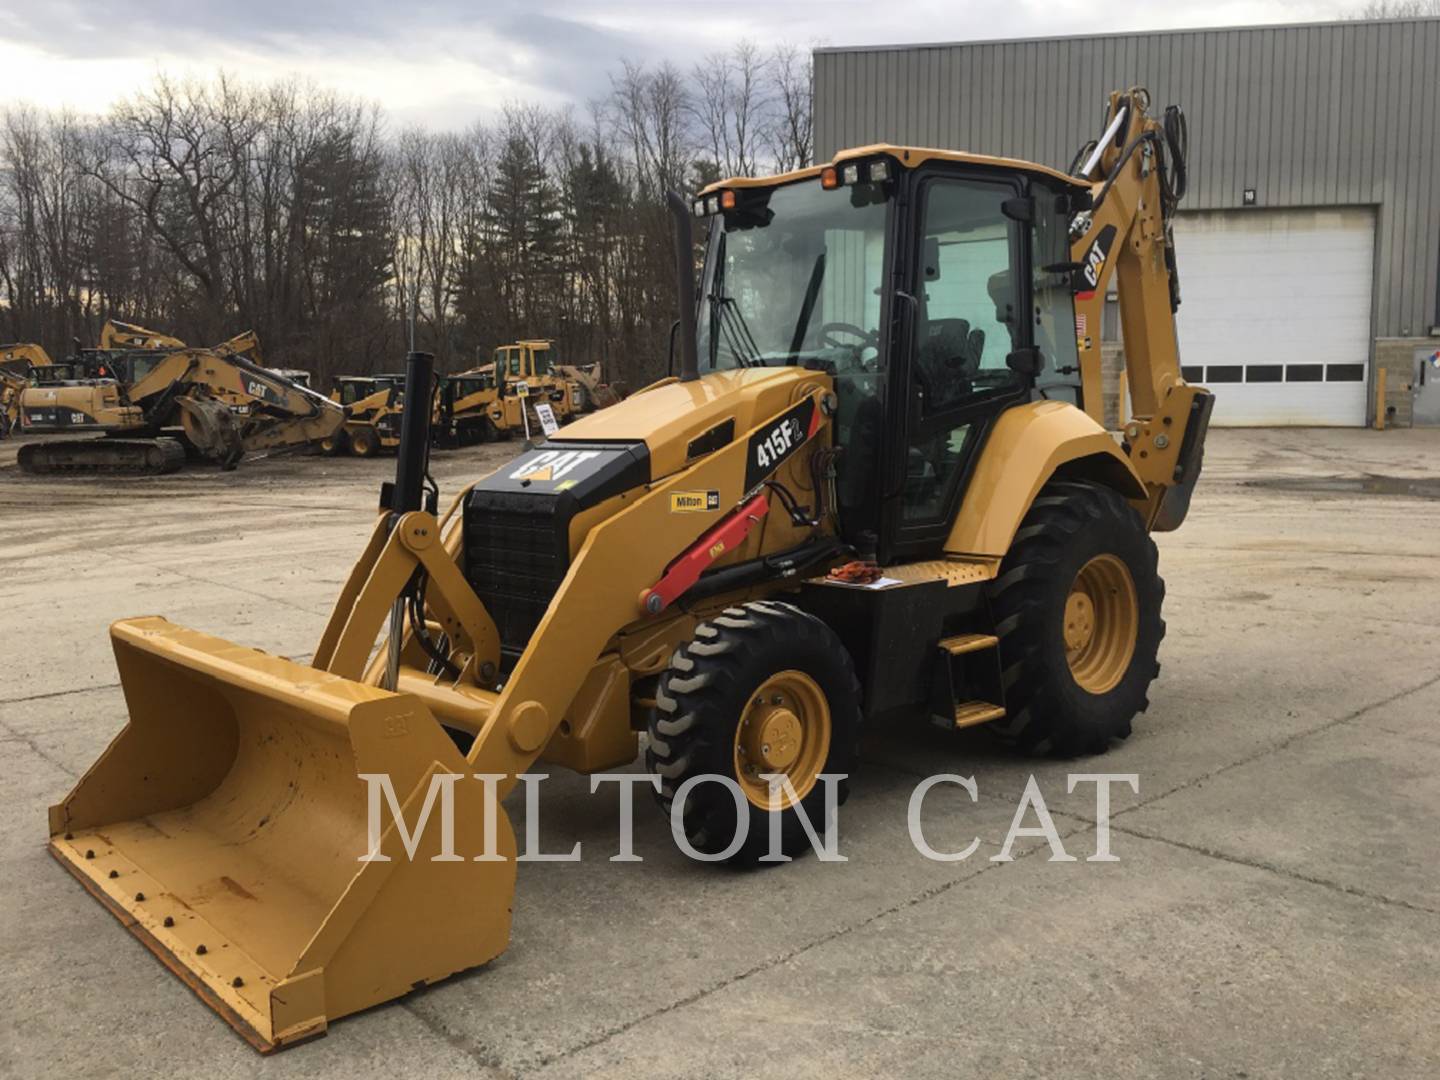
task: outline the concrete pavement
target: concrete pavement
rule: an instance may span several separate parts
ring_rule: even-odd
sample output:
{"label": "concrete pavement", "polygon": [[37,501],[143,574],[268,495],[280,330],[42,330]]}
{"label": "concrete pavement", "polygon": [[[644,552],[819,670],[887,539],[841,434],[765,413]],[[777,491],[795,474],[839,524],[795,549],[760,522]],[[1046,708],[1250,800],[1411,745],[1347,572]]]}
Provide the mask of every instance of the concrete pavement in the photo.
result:
{"label": "concrete pavement", "polygon": [[[950,736],[920,724],[872,734],[841,821],[841,866],[810,860],[742,874],[689,863],[670,846],[666,822],[637,799],[637,864],[612,864],[618,812],[613,788],[591,796],[585,778],[556,773],[540,805],[546,851],[584,844],[584,863],[522,865],[511,949],[488,967],[332,1025],[328,1037],[269,1058],[257,1057],[44,854],[45,808],[64,794],[123,722],[124,710],[104,627],[114,617],[149,613],[299,659],[309,655],[338,586],[362,544],[386,462],[287,458],[249,464],[230,477],[204,470],[156,480],[42,481],[15,473],[13,443],[0,444],[0,794],[0,1076],[348,1076],[922,1076],[1429,1077],[1440,1073],[1440,684],[1440,500],[1378,479],[1434,479],[1440,431],[1214,431],[1204,479],[1184,530],[1160,539],[1169,629],[1151,707],[1128,742],[1099,759],[1072,763],[1019,760],[978,732]],[[927,862],[909,845],[905,812],[915,784],[935,771],[975,776],[979,802],[942,787],[926,800],[926,834],[937,848],[982,844],[964,863]],[[1043,840],[1021,840],[1012,863],[993,862],[1032,771],[1075,863],[1051,862]],[[1083,861],[1095,848],[1093,785],[1066,794],[1067,772],[1137,773],[1140,792],[1114,789],[1113,864]],[[507,453],[493,447],[436,457],[437,476],[447,493]]]}

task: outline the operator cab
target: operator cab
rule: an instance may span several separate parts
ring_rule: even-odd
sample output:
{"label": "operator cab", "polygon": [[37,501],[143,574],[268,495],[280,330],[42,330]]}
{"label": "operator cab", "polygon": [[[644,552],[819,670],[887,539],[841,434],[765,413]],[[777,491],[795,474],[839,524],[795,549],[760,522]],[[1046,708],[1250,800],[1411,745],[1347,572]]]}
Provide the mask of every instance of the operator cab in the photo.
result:
{"label": "operator cab", "polygon": [[338,403],[344,406],[352,406],[384,389],[389,389],[393,392],[389,401],[394,405],[404,382],[404,375],[377,375],[375,376],[340,376],[335,379],[335,390],[338,395]]}
{"label": "operator cab", "polygon": [[1070,220],[1088,195],[1088,186],[1041,166],[974,155],[879,146],[841,153],[833,163],[765,181],[729,180],[705,190],[693,210],[711,223],[696,318],[699,371],[755,366],[800,365],[831,373],[839,401],[835,444],[845,448],[836,467],[842,531],[849,543],[884,560],[939,554],[958,510],[968,473],[992,423],[1005,409],[1039,395],[1079,404],[1080,383],[1069,247]]}

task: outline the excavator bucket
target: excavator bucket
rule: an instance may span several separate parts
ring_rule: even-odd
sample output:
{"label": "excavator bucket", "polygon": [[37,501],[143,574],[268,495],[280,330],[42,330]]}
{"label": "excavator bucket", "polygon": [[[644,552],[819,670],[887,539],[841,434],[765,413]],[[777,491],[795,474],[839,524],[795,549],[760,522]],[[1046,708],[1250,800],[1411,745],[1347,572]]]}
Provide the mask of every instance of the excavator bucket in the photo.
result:
{"label": "excavator bucket", "polygon": [[[480,782],[454,782],[453,846],[446,843],[442,783],[427,819],[423,813],[435,774],[466,774],[467,762],[421,702],[173,625],[160,617],[117,622],[110,631],[129,714],[128,724],[64,801],[50,809],[50,850],[131,932],[262,1052],[324,1033],[329,1022],[496,957],[507,945],[515,874],[513,829],[498,803],[486,808]],[[388,774],[405,828],[399,828],[379,787],[373,797],[364,775]],[[378,853],[389,860],[371,859],[368,809],[372,796],[381,808]]]}

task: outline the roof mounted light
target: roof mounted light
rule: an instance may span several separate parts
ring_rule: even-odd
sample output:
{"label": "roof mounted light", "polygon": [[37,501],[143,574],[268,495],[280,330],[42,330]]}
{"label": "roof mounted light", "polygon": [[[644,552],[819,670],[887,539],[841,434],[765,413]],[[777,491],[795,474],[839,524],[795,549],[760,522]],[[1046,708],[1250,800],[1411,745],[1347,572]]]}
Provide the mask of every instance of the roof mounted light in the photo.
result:
{"label": "roof mounted light", "polygon": [[841,184],[836,169],[832,166],[826,166],[821,173],[821,187],[827,190],[835,189]]}
{"label": "roof mounted light", "polygon": [[871,183],[882,183],[890,179],[890,164],[888,160],[882,158],[871,162],[869,166],[868,175]]}

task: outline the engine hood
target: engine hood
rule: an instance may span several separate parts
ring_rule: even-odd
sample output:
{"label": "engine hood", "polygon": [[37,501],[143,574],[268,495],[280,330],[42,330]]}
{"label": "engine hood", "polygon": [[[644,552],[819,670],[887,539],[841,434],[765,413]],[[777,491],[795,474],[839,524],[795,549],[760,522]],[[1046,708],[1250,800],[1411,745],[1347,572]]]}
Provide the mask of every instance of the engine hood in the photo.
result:
{"label": "engine hood", "polygon": [[690,383],[669,379],[647,388],[622,401],[566,425],[547,445],[559,449],[570,443],[644,443],[648,453],[651,482],[671,474],[697,458],[722,447],[798,400],[812,389],[830,383],[826,374],[797,367],[756,368],[713,371]]}

